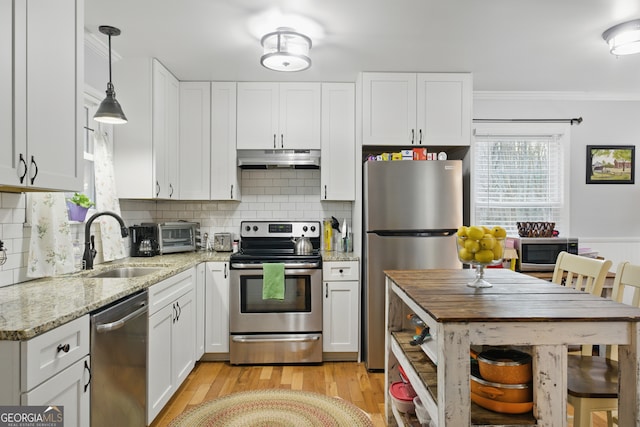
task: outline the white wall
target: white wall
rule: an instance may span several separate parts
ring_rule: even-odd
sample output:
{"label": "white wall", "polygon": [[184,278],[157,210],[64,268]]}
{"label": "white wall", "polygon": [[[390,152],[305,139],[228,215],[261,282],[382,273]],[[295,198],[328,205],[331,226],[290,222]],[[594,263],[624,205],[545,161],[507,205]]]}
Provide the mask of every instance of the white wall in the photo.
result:
{"label": "white wall", "polygon": [[[474,119],[559,119],[583,117],[583,123],[571,126],[570,235],[579,238],[580,246],[598,250],[601,256],[613,260],[615,269],[616,263],[625,260],[640,264],[640,223],[637,219],[637,213],[640,209],[640,177],[636,166],[635,184],[586,184],[586,145],[636,145],[640,137],[640,96],[615,96],[568,93],[480,93],[474,93]],[[636,164],[640,159],[640,153],[636,153]]]}

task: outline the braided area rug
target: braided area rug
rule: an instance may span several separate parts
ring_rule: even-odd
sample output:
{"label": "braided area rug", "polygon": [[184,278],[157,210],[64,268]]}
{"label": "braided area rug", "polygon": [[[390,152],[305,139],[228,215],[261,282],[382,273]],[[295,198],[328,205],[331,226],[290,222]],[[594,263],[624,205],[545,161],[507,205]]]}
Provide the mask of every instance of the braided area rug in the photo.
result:
{"label": "braided area rug", "polygon": [[356,406],[351,403],[339,398],[335,398],[311,392],[282,389],[271,389],[269,390],[258,390],[236,393],[203,403],[181,414],[170,423],[170,427],[305,427],[372,427],[373,425],[367,414]]}

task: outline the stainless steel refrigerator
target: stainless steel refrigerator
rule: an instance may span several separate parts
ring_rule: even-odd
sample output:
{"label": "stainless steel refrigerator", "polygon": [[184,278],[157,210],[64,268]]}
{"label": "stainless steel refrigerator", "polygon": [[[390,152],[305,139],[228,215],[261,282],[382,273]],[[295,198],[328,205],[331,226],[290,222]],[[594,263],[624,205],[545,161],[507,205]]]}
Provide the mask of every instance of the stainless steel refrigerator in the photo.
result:
{"label": "stainless steel refrigerator", "polygon": [[391,161],[367,162],[364,166],[364,210],[365,240],[363,262],[363,317],[364,328],[363,341],[364,357],[367,369],[372,370],[384,369],[385,319],[385,281],[384,270],[399,269],[462,268],[456,254],[455,233],[463,221],[463,190],[462,161],[458,160],[443,161]]}

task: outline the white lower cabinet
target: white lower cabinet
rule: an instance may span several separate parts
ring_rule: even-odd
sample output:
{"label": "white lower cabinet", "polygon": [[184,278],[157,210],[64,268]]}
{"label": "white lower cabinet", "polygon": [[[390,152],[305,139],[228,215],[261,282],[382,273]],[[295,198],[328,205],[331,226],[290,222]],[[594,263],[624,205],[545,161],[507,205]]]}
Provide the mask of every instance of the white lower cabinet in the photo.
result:
{"label": "white lower cabinet", "polygon": [[359,349],[359,265],[358,261],[329,261],[323,263],[323,351],[325,360],[356,360]]}
{"label": "white lower cabinet", "polygon": [[228,360],[229,346],[229,262],[206,262],[206,273],[205,296],[206,301],[204,330],[205,328],[205,353],[218,355],[212,359]]}
{"label": "white lower cabinet", "polygon": [[27,341],[0,341],[0,405],[60,406],[64,406],[64,425],[68,427],[84,427],[90,424],[90,366],[89,351],[90,347],[89,316],[85,315]]}
{"label": "white lower cabinet", "polygon": [[90,404],[89,381],[90,375],[89,368],[91,359],[87,356],[27,393],[22,394],[20,404],[24,406],[63,406],[64,426],[76,426],[81,427],[90,425]]}
{"label": "white lower cabinet", "polygon": [[195,365],[195,344],[196,340],[195,307],[195,294],[196,268],[194,267],[159,283],[149,288],[149,320],[147,392],[147,423],[150,424],[179,387]]}

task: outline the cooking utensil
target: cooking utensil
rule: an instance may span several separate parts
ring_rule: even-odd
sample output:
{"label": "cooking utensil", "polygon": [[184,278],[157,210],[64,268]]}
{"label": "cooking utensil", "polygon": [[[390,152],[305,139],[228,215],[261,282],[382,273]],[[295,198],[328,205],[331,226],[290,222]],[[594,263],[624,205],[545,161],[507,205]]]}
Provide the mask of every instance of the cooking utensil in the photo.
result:
{"label": "cooking utensil", "polygon": [[333,216],[331,218],[332,223],[331,221],[332,228],[338,231],[340,231],[340,225],[338,219]]}
{"label": "cooking utensil", "polygon": [[470,356],[477,359],[480,375],[487,381],[503,384],[522,384],[529,383],[532,379],[531,355],[514,349],[506,349],[494,348],[482,352],[478,354],[472,350]]}
{"label": "cooking utensil", "polygon": [[296,255],[307,255],[312,254],[313,250],[313,245],[308,237],[302,236],[298,238],[292,238],[291,241],[295,243],[294,249]]}

